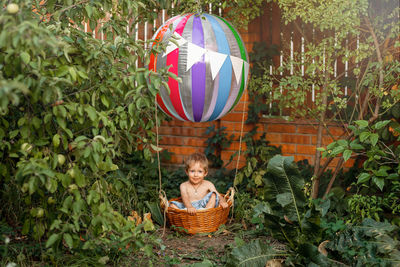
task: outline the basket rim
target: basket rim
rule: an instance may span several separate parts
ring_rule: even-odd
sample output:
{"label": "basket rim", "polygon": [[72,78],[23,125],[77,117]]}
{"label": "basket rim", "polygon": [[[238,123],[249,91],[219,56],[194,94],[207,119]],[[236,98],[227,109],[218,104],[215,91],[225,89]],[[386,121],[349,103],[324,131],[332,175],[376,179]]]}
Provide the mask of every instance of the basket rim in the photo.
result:
{"label": "basket rim", "polygon": [[[218,210],[223,210],[222,206],[219,205],[218,207],[210,208],[206,209],[196,210],[196,213],[205,213]],[[169,206],[167,212],[172,211],[176,213],[183,213],[187,214],[187,210],[185,209],[180,209],[174,208]],[[169,204],[171,200],[172,201],[182,200],[181,196],[176,198],[172,198],[169,200],[168,201]],[[227,200],[228,206],[226,209],[227,209],[231,208],[232,204],[231,201]],[[224,197],[226,196],[220,193],[218,194],[222,197]]]}

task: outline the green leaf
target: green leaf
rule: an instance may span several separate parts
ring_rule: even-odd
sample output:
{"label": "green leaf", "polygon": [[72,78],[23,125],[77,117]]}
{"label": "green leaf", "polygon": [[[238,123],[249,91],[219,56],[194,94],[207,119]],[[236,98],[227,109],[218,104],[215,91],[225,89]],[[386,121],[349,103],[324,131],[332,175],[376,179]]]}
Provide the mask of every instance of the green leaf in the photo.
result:
{"label": "green leaf", "polygon": [[337,155],[341,153],[345,150],[345,148],[341,146],[337,146],[339,147],[335,147],[332,151],[331,154],[333,155]]}
{"label": "green leaf", "polygon": [[[206,259],[205,259],[201,262],[197,262],[190,265],[190,267],[213,267],[214,265],[210,260]],[[146,254],[149,256],[152,254]],[[148,246],[147,244],[146,246]]]}
{"label": "green leaf", "polygon": [[104,256],[100,258],[99,257],[98,263],[103,264],[101,265],[106,265],[108,263],[109,259],[109,257],[108,256]]}
{"label": "green leaf", "polygon": [[19,127],[23,126],[25,124],[26,120],[26,118],[25,117],[21,117],[18,121],[17,124]]}
{"label": "green leaf", "polygon": [[31,221],[30,219],[26,219],[24,222],[21,233],[24,235],[28,234],[28,233],[30,229]]}
{"label": "green leaf", "polygon": [[277,202],[283,207],[287,206],[288,205],[293,202],[291,195],[291,193],[287,192],[286,193],[278,194],[276,197]]}
{"label": "green leaf", "polygon": [[70,56],[69,58],[68,51],[69,47],[68,46],[64,46],[63,53],[64,51],[64,55],[68,62],[71,63],[72,62]]}
{"label": "green leaf", "polygon": [[24,63],[27,64],[29,63],[31,59],[30,55],[26,52],[22,52],[20,55],[21,58]]}
{"label": "green leaf", "polygon": [[91,106],[87,106],[85,109],[91,121],[95,121],[97,117],[97,113],[95,109]]}
{"label": "green leaf", "polygon": [[79,186],[77,187],[81,187],[81,188],[86,186],[87,182],[85,176],[86,175],[83,175],[80,171],[76,171],[75,179],[76,183]]}
{"label": "green leaf", "polygon": [[339,139],[341,140],[337,140],[337,142],[340,146],[347,147],[348,145],[348,141],[347,140]]}
{"label": "green leaf", "polygon": [[261,186],[262,184],[262,177],[257,171],[256,175],[253,175],[254,181],[256,185],[257,186]]}
{"label": "green leaf", "polygon": [[400,105],[398,102],[397,104],[393,106],[391,111],[393,116],[395,117],[393,118],[399,119],[400,117]]}
{"label": "green leaf", "polygon": [[152,222],[152,221],[146,219],[145,221],[144,219],[143,225],[144,223],[144,228],[142,228],[146,231],[151,231],[155,230],[155,227],[153,223]]}
{"label": "green leaf", "polygon": [[164,221],[163,213],[161,212],[159,204],[155,202],[150,203],[147,201],[145,201],[146,206],[148,207],[151,213],[152,217],[156,223],[160,224],[158,225],[163,225]]}
{"label": "green leaf", "polygon": [[358,128],[362,129],[368,126],[368,121],[362,120],[358,120],[354,122],[360,127]]}
{"label": "green leaf", "polygon": [[84,200],[83,199],[79,199],[73,203],[72,206],[72,210],[73,210],[75,214],[80,214],[80,213],[85,206],[84,204]]}
{"label": "green leaf", "polygon": [[55,134],[53,137],[53,145],[56,149],[60,144],[60,136],[59,134]]}
{"label": "green leaf", "polygon": [[345,162],[350,158],[352,154],[352,150],[345,150],[343,153],[343,157]]}
{"label": "green leaf", "polygon": [[70,176],[66,174],[59,173],[56,175],[59,180],[61,180],[61,182],[64,188],[69,188],[67,187],[71,184],[72,180]]}
{"label": "green leaf", "polygon": [[151,148],[155,151],[159,151],[157,152],[162,151],[162,148],[160,147],[158,147],[152,144],[150,144]]}
{"label": "green leaf", "polygon": [[66,242],[67,245],[71,248],[73,248],[73,240],[70,234],[68,233],[64,233],[63,237],[65,242]]}
{"label": "green leaf", "polygon": [[378,186],[378,188],[382,191],[384,186],[385,180],[384,178],[381,178],[374,176],[372,179],[374,183]]}
{"label": "green leaf", "polygon": [[395,173],[392,173],[388,175],[387,178],[388,179],[393,179],[394,180],[399,178],[400,177],[399,174]]}
{"label": "green leaf", "polygon": [[78,70],[77,72],[80,77],[84,79],[88,79],[89,78],[85,72]]}
{"label": "green leaf", "polygon": [[61,118],[62,117],[57,117],[56,120],[58,124],[62,129],[66,129],[66,123],[65,119]]}
{"label": "green leaf", "polygon": [[357,185],[358,184],[367,182],[370,179],[371,175],[367,173],[361,173],[358,177]]}
{"label": "green leaf", "polygon": [[23,126],[20,130],[21,137],[24,139],[27,139],[28,138],[30,134],[30,130],[28,126]]}
{"label": "green leaf", "polygon": [[45,185],[47,190],[51,193],[54,193],[57,189],[58,185],[56,180],[52,178],[48,177]]}
{"label": "green leaf", "polygon": [[102,94],[100,97],[101,99],[101,101],[104,105],[105,106],[108,108],[109,106],[109,102],[106,96]]}
{"label": "green leaf", "polygon": [[32,176],[29,180],[28,184],[29,194],[31,195],[35,192],[37,188],[37,184],[36,181],[37,177],[36,176]]}
{"label": "green leaf", "polygon": [[19,131],[20,130],[14,130],[9,133],[9,138],[12,139],[18,135]]}
{"label": "green leaf", "polygon": [[274,258],[279,257],[286,256],[286,253],[281,252],[276,250],[271,246],[262,242],[258,239],[239,247],[233,249],[231,253],[228,255],[227,266],[253,267],[264,267],[267,261]]}
{"label": "green leaf", "polygon": [[374,128],[378,130],[379,129],[383,128],[384,127],[392,121],[390,120],[383,120],[385,121],[380,121],[375,124],[374,127]]}
{"label": "green leaf", "polygon": [[85,250],[92,248],[92,242],[89,241],[91,240],[87,241],[83,244],[82,249]]}
{"label": "green leaf", "polygon": [[88,5],[85,5],[85,10],[87,14],[88,18],[91,18],[93,11],[92,6],[90,4],[86,4]]}
{"label": "green leaf", "polygon": [[64,65],[59,68],[57,70],[55,74],[58,77],[62,77],[68,74],[69,70],[69,67]]}
{"label": "green leaf", "polygon": [[46,114],[44,118],[44,122],[47,124],[51,119],[53,115],[51,113],[47,113],[49,114]]}
{"label": "green leaf", "polygon": [[334,148],[336,146],[337,142],[333,142],[329,144],[328,143],[327,149],[330,150]]}
{"label": "green leaf", "polygon": [[329,209],[331,204],[330,199],[325,199],[327,200],[324,200],[316,205],[316,210],[320,211],[323,218],[326,215]]}
{"label": "green leaf", "polygon": [[77,75],[76,71],[74,67],[69,67],[68,71],[69,71],[70,74],[73,81],[76,81],[77,77]]}
{"label": "green leaf", "polygon": [[59,234],[53,233],[46,242],[46,248],[48,248],[52,246],[57,240],[58,242],[59,236]]}
{"label": "green leaf", "polygon": [[35,117],[33,117],[32,122],[32,123],[35,128],[35,129],[39,129],[41,125],[41,120],[39,118]]}
{"label": "green leaf", "polygon": [[67,112],[64,106],[60,105],[55,107],[57,108],[56,109],[58,110],[57,114],[61,116],[62,118],[66,118],[67,116]]}
{"label": "green leaf", "polygon": [[372,145],[375,146],[377,144],[379,137],[379,135],[375,133],[374,133],[370,135],[370,140]]}
{"label": "green leaf", "polygon": [[297,167],[294,163],[293,157],[284,157],[280,155],[276,155],[268,161],[267,172],[271,174],[267,176],[266,183],[266,189],[269,190],[269,194],[273,195],[277,195],[285,193],[289,193],[292,201],[289,205],[285,206],[285,212],[288,217],[294,220],[297,220],[301,225],[301,218],[299,208],[305,205],[305,198],[301,188],[303,187],[304,181],[299,174]]}
{"label": "green leaf", "polygon": [[360,141],[363,142],[372,134],[369,132],[362,132],[360,135]]}
{"label": "green leaf", "polygon": [[364,146],[363,146],[360,144],[356,142],[358,141],[354,140],[350,143],[350,148],[354,150],[365,149]]}
{"label": "green leaf", "polygon": [[374,172],[375,175],[381,177],[387,177],[388,175],[387,171],[386,169],[381,167],[379,170]]}

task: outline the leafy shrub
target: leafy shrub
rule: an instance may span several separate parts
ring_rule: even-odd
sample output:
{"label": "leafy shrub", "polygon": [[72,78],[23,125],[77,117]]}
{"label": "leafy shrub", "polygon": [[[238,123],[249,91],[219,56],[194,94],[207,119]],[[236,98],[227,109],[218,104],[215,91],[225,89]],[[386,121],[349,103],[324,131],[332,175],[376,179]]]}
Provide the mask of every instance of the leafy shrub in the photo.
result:
{"label": "leafy shrub", "polygon": [[[222,127],[215,130],[215,124],[207,128],[205,135],[211,135],[206,141],[207,146],[204,152],[208,159],[210,163],[210,167],[218,168],[222,167],[224,162],[221,158],[221,151],[226,148],[230,146],[234,137],[233,133],[229,138],[225,131],[226,127]],[[231,162],[229,162],[225,165],[227,165]],[[232,155],[231,161],[233,157]]]}
{"label": "leafy shrub", "polygon": [[364,218],[371,218],[379,222],[383,212],[382,205],[382,198],[378,196],[367,196],[356,194],[349,198],[348,203],[349,210],[349,214],[351,222],[356,222],[356,221],[360,222],[364,220]]}
{"label": "leafy shrub", "polygon": [[257,132],[257,127],[255,127],[244,136],[243,140],[246,144],[247,149],[244,152],[244,156],[246,159],[246,164],[238,173],[234,182],[234,185],[247,191],[253,192],[253,193],[263,199],[265,192],[262,191],[264,187],[262,186],[264,183],[263,177],[266,172],[267,165],[270,159],[281,152],[281,149],[275,146],[269,145],[269,141],[265,140],[265,132],[258,138],[255,137]]}
{"label": "leafy shrub", "polygon": [[329,255],[341,262],[346,264],[350,264],[354,266],[360,266],[364,265],[369,266],[395,266],[400,260],[400,242],[398,241],[399,237],[399,228],[386,222],[377,222],[369,218],[365,218],[360,226],[349,224],[344,230],[339,232],[335,239],[328,243],[326,247],[329,251]]}
{"label": "leafy shrub", "polygon": [[[133,16],[131,12],[139,12],[139,1],[119,1],[114,9],[115,2],[110,0],[94,3],[85,1],[74,4],[70,1],[49,1],[42,5],[37,1],[18,1],[19,11],[15,13],[3,11],[0,15],[0,155],[3,160],[0,164],[0,212],[2,220],[31,240],[35,240],[51,254],[58,255],[66,250],[72,253],[80,251],[95,258],[106,255],[110,258],[125,252],[119,248],[129,246],[131,250],[149,249],[144,242],[143,229],[117,211],[126,212],[118,206],[133,188],[114,178],[122,160],[134,151],[141,149],[144,159],[151,162],[154,139],[154,97],[165,76],[162,69],[158,75],[135,65],[140,60],[145,63],[149,56],[141,43],[134,40],[126,32],[127,23]],[[90,27],[94,29],[100,19],[104,19],[108,13],[114,14],[103,25],[104,40],[94,39],[92,33],[85,33],[81,21],[89,20]],[[151,76],[152,84],[146,83]],[[3,8],[8,1],[2,1]]]}

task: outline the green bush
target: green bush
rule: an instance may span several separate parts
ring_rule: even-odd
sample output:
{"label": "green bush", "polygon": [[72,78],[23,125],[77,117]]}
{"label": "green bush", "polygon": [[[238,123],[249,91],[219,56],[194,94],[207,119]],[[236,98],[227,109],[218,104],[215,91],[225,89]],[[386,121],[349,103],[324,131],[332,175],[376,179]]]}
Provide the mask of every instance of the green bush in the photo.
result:
{"label": "green bush", "polygon": [[[102,258],[106,253],[109,258],[125,251],[120,249],[129,244],[130,249],[150,249],[144,242],[143,228],[126,219],[125,210],[119,206],[128,202],[126,198],[132,193],[133,187],[125,187],[123,183],[114,178],[124,158],[140,148],[145,161],[152,161],[152,151],[159,149],[154,146],[154,98],[162,82],[167,78],[162,69],[157,75],[144,68],[136,67],[139,60],[146,63],[149,57],[141,42],[135,40],[125,31],[130,19],[139,13],[137,19],[143,19],[143,14],[157,14],[156,10],[144,10],[145,5],[138,1],[83,1],[76,3],[69,1],[48,1],[43,5],[39,5],[39,1],[16,1],[19,10],[15,13],[5,8],[0,14],[0,153],[2,159],[0,166],[0,218],[20,234],[40,243],[41,248],[55,254],[68,249],[72,254],[79,250]],[[111,18],[98,25],[106,38],[102,40],[94,39],[91,33],[85,33],[81,21],[87,20],[93,30],[99,21],[106,18],[107,14],[112,14]],[[9,1],[1,1],[1,6],[6,6]],[[152,84],[146,83],[150,77]]]}

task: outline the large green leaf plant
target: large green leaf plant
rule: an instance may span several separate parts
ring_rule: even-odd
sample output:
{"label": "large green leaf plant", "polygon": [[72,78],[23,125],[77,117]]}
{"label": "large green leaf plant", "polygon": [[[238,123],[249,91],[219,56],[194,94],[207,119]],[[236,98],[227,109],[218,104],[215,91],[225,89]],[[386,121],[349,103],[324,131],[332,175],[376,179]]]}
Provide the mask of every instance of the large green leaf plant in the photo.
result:
{"label": "large green leaf plant", "polygon": [[307,198],[307,193],[304,189],[304,181],[292,157],[277,155],[269,160],[266,173],[263,178],[265,186],[263,201],[259,201],[253,210],[252,221],[256,226],[256,231],[261,235],[268,234],[285,245],[280,249],[258,241],[253,241],[247,244],[240,244],[228,254],[228,263],[232,266],[264,266],[269,259],[279,259],[289,266],[333,266],[355,262],[359,264],[371,262],[385,264],[381,266],[390,266],[398,262],[398,232],[399,228],[386,222],[381,222],[368,218],[360,218],[360,225],[350,223],[346,224],[331,211],[331,200],[329,195],[327,199],[317,199]]}
{"label": "large green leaf plant", "polygon": [[286,258],[286,262],[307,263],[322,264],[327,258],[318,252],[317,246],[322,241],[323,235],[323,230],[321,226],[321,217],[325,215],[329,209],[330,201],[309,201],[306,196],[303,190],[304,184],[304,180],[299,174],[297,166],[294,162],[292,157],[286,157],[277,155],[269,160],[266,175],[263,177],[265,186],[265,200],[257,205],[254,209],[252,221],[261,232],[268,233],[278,240],[287,244]]}
{"label": "large green leaf plant", "polygon": [[[109,174],[118,169],[118,165],[128,153],[141,149],[146,160],[151,160],[154,140],[154,98],[160,85],[167,79],[166,72],[153,73],[140,66],[147,63],[149,56],[141,41],[135,41],[134,32],[129,32],[129,27],[140,20],[151,19],[157,10],[146,10],[146,1],[80,1],[64,0],[40,1],[21,0],[12,2],[2,0],[0,15],[0,167],[0,218],[16,228],[20,227],[22,234],[46,243],[42,246],[53,250],[64,246],[70,250],[87,249],[105,250],[111,247],[120,248],[133,241],[131,248],[143,248],[141,230],[119,213],[108,199],[115,191]],[[98,37],[103,34],[102,40],[94,38],[94,34],[85,32],[84,20],[90,30],[97,27]]]}

